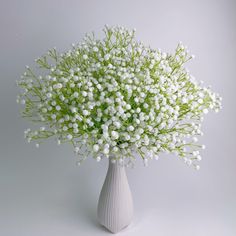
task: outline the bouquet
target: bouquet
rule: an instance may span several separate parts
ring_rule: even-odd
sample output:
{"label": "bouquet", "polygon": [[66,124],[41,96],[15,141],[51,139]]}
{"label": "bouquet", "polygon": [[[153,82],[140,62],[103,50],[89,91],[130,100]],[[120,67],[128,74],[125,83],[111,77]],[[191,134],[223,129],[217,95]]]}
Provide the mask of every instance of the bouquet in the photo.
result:
{"label": "bouquet", "polygon": [[197,82],[185,67],[185,63],[194,58],[182,43],[178,44],[173,54],[163,52],[159,49],[153,49],[136,40],[135,35],[135,30],[129,30],[119,26],[113,27],[104,26],[104,38],[98,40],[94,34],[86,35],[80,44],[72,45],[71,49],[61,54],[54,48],[35,61],[40,68],[35,72],[27,66],[26,71],[17,83],[22,90],[17,99],[23,106],[22,116],[38,124],[38,128],[25,130],[25,137],[29,142],[36,141],[37,148],[43,140],[54,137],[58,144],[65,143],[71,143],[78,158],[78,165],[88,157],[91,157],[98,161],[104,158],[110,158],[112,162],[118,162],[122,165],[133,166],[136,159],[141,158],[146,166],[151,159],[157,159],[161,153],[173,153],[187,164],[199,169],[200,150],[206,147],[198,143],[198,136],[203,134],[201,128],[203,117],[210,110],[218,112],[221,107],[221,96],[211,91],[210,87],[203,86],[203,82]]}

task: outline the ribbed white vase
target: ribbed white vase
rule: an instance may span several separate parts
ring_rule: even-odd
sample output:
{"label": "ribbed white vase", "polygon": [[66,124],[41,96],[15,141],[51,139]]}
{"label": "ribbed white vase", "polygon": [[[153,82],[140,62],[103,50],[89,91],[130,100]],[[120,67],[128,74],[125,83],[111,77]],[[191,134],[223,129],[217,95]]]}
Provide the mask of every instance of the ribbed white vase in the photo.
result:
{"label": "ribbed white vase", "polygon": [[116,233],[120,231],[131,223],[133,215],[133,203],[132,196],[125,171],[125,167],[120,165],[117,163],[113,163],[109,160],[109,165],[106,177],[99,197],[97,213],[99,223],[104,226],[113,233]]}

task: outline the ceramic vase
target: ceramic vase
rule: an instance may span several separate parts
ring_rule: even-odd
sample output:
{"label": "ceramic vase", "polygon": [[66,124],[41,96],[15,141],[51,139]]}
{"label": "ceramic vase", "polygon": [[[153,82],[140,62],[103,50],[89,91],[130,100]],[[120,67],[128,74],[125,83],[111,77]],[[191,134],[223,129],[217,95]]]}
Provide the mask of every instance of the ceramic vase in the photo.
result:
{"label": "ceramic vase", "polygon": [[108,229],[111,233],[117,233],[130,224],[132,220],[133,214],[133,203],[132,196],[128,182],[126,174],[125,167],[119,164],[118,162],[114,163],[109,159],[109,164],[108,169],[104,183],[99,197],[97,213],[99,223]]}

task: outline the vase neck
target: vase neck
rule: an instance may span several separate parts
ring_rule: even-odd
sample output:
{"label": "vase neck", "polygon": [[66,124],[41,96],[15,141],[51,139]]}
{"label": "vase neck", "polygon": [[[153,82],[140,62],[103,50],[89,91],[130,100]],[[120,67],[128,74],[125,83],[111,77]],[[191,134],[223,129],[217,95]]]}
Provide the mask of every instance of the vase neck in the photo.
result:
{"label": "vase neck", "polygon": [[117,169],[121,170],[125,169],[125,166],[120,164],[117,160],[115,163],[113,162],[112,161],[109,157],[109,168],[112,169]]}

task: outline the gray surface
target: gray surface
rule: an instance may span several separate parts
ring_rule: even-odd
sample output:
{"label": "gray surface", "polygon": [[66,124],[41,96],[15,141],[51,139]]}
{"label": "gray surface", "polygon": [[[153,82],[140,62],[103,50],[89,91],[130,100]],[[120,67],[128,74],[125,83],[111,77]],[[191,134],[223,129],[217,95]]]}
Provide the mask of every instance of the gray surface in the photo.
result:
{"label": "gray surface", "polygon": [[171,156],[164,156],[145,169],[140,162],[134,170],[128,170],[129,180],[134,199],[135,217],[133,225],[120,235],[131,235],[219,236],[223,235],[236,236],[236,178],[235,137],[236,130],[235,119],[236,112],[235,99],[236,23],[236,4],[234,0],[198,1],[134,1],[74,1],[34,1],[0,0],[0,152],[0,235],[8,236],[95,235],[109,235],[96,222],[96,205],[107,167],[107,163],[89,160],[80,167],[76,167],[72,149],[68,146],[57,147],[53,142],[46,143],[39,149],[25,143],[22,132],[29,125],[18,116],[18,107],[15,103],[17,91],[14,82],[24,70],[24,65],[29,64],[47,49],[56,46],[61,50],[68,49],[70,43],[79,41],[86,31],[99,30],[106,24],[118,24],[137,28],[138,37],[153,47],[159,47],[167,51],[172,51],[179,40],[183,41],[197,57],[189,66],[193,74],[199,79],[213,85],[213,89],[222,95],[224,109],[218,114],[209,114],[204,123],[205,135],[202,140],[208,148],[202,153],[203,159],[199,173],[185,166],[182,162]]}

